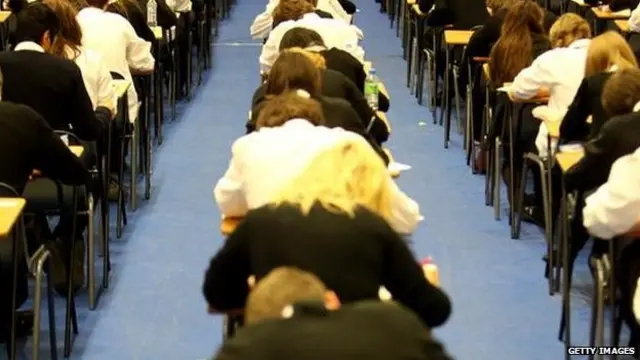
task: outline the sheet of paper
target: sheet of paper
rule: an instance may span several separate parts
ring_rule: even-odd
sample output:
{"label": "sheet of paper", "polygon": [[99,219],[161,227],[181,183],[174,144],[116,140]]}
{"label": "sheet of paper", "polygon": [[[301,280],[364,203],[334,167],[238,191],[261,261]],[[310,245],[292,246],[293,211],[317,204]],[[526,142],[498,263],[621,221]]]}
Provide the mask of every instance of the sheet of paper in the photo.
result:
{"label": "sheet of paper", "polygon": [[412,166],[396,162],[392,162],[388,164],[388,169],[390,173],[397,173],[409,170],[411,167]]}

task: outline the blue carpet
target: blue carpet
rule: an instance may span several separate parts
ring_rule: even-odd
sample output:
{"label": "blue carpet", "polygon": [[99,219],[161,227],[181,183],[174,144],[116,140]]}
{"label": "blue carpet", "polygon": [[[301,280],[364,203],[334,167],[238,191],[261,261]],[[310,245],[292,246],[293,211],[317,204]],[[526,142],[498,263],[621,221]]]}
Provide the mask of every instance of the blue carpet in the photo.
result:
{"label": "blue carpet", "polygon": [[[211,194],[213,185],[226,169],[232,141],[243,134],[250,98],[259,80],[257,60],[260,48],[247,34],[253,17],[264,8],[264,0],[240,0],[228,20],[222,23],[214,52],[214,66],[190,103],[181,107],[180,116],[175,122],[167,124],[164,144],[156,150],[151,201],[141,201],[141,208],[130,216],[130,223],[122,239],[112,241],[113,273],[111,286],[95,312],[88,312],[84,293],[78,300],[80,333],[75,342],[72,359],[97,360],[172,359],[178,360],[202,359],[213,353],[222,340],[221,318],[208,316],[200,290],[203,273],[210,257],[223,241],[218,229],[220,216]],[[364,43],[368,58],[373,61],[392,98],[392,106],[388,115],[394,127],[389,146],[397,161],[413,166],[398,179],[400,186],[420,203],[425,219],[413,237],[415,250],[420,257],[431,255],[441,267],[442,286],[453,298],[454,312],[448,324],[435,332],[457,359],[493,360],[498,359],[538,360],[561,359],[564,351],[556,336],[560,312],[560,296],[548,297],[541,258],[545,247],[540,231],[525,225],[521,240],[510,240],[505,215],[500,223],[493,219],[493,209],[484,206],[484,179],[472,174],[465,164],[460,137],[454,134],[449,151],[443,149],[442,128],[432,124],[429,110],[418,105],[405,86],[405,63],[402,59],[400,42],[372,0],[359,0],[360,11],[356,21],[366,35]],[[590,296],[583,293],[590,283],[588,272],[579,267],[576,277],[577,289],[574,304],[574,344],[587,344],[588,307]],[[58,307],[60,349],[62,338],[62,302]],[[42,341],[42,359],[48,359],[46,332]]]}

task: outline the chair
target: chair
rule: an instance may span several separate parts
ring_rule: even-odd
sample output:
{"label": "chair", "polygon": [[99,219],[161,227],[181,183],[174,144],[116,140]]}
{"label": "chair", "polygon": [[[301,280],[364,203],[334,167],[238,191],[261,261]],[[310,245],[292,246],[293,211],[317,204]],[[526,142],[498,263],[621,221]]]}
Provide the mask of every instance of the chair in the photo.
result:
{"label": "chair", "polygon": [[[123,186],[124,182],[124,168],[126,156],[126,149],[127,141],[130,141],[133,149],[134,145],[133,132],[130,128],[128,108],[128,96],[123,96],[122,100],[119,104],[119,109],[118,116],[113,120],[117,122],[112,136],[115,135],[120,143],[120,151],[119,168],[116,172],[117,180],[119,187],[117,203],[117,213],[116,234],[117,238],[121,238],[123,227],[127,225],[127,217],[124,192]],[[111,78],[121,80],[125,78],[122,75],[111,71]],[[111,173],[110,162],[107,163]],[[134,150],[132,149],[132,156],[134,156]],[[132,179],[133,184],[136,179]]]}
{"label": "chair", "polygon": [[[18,241],[13,242],[15,247],[19,244],[19,240],[23,241],[24,253],[28,271],[35,277],[35,291],[33,304],[34,320],[34,324],[32,342],[32,360],[39,360],[41,301],[42,297],[42,286],[44,271],[44,265],[48,259],[49,273],[53,272],[52,268],[51,253],[45,245],[41,245],[31,256],[28,252],[28,245],[26,239],[23,220],[21,217],[14,231]],[[47,276],[47,299],[48,309],[49,331],[50,349],[51,353],[50,358],[53,360],[57,360],[57,347],[56,336],[55,313],[55,307],[52,281],[50,276]],[[0,197],[6,198],[21,197],[14,188],[7,184],[0,182]],[[10,358],[15,349],[11,349],[10,344],[7,344],[7,349]]]}

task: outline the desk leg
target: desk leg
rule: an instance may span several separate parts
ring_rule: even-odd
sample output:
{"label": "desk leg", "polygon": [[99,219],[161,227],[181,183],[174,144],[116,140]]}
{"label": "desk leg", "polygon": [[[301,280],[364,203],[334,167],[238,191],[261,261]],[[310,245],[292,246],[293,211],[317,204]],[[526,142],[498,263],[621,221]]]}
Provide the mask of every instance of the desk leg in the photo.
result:
{"label": "desk leg", "polygon": [[567,194],[563,178],[562,183],[562,210],[561,232],[563,260],[563,315],[564,331],[565,359],[569,360],[568,346],[571,346],[571,329],[570,300],[571,292],[570,275],[571,270],[570,265],[570,250],[567,224],[568,218]]}
{"label": "desk leg", "polygon": [[18,270],[19,270],[18,263],[18,233],[15,226],[12,232],[12,260],[13,268],[12,291],[12,308],[10,330],[10,338],[9,343],[7,345],[10,360],[15,360],[17,351],[16,346],[16,333],[17,311],[17,292]]}
{"label": "desk leg", "polygon": [[444,105],[441,111],[441,120],[444,116],[444,148],[448,149],[450,137],[450,120],[449,111],[450,101],[449,97],[450,77],[450,48],[445,44],[445,57],[444,88],[443,97]]}

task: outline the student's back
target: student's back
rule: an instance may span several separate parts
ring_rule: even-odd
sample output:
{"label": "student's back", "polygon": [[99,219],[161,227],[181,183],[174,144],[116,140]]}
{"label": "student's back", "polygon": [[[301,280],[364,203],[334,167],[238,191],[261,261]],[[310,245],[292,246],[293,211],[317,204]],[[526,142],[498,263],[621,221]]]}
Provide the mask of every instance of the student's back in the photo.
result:
{"label": "student's back", "polygon": [[268,320],[240,329],[236,335],[225,343],[215,358],[219,360],[329,360],[356,359],[379,360],[445,360],[450,359],[441,345],[430,337],[427,331],[413,314],[399,305],[375,301],[352,304],[335,311],[328,311],[322,307],[309,304],[294,306],[293,317],[286,319]]}
{"label": "student's back", "polygon": [[82,76],[78,67],[72,61],[58,58],[52,55],[46,54],[35,48],[35,43],[21,43],[32,44],[33,50],[29,49],[29,45],[19,51],[0,53],[0,67],[4,75],[3,100],[26,105],[30,107],[44,117],[51,127],[57,130],[71,130],[69,124],[73,125],[73,132],[85,140],[95,140],[100,134],[101,130],[93,114],[93,107],[85,88]]}

